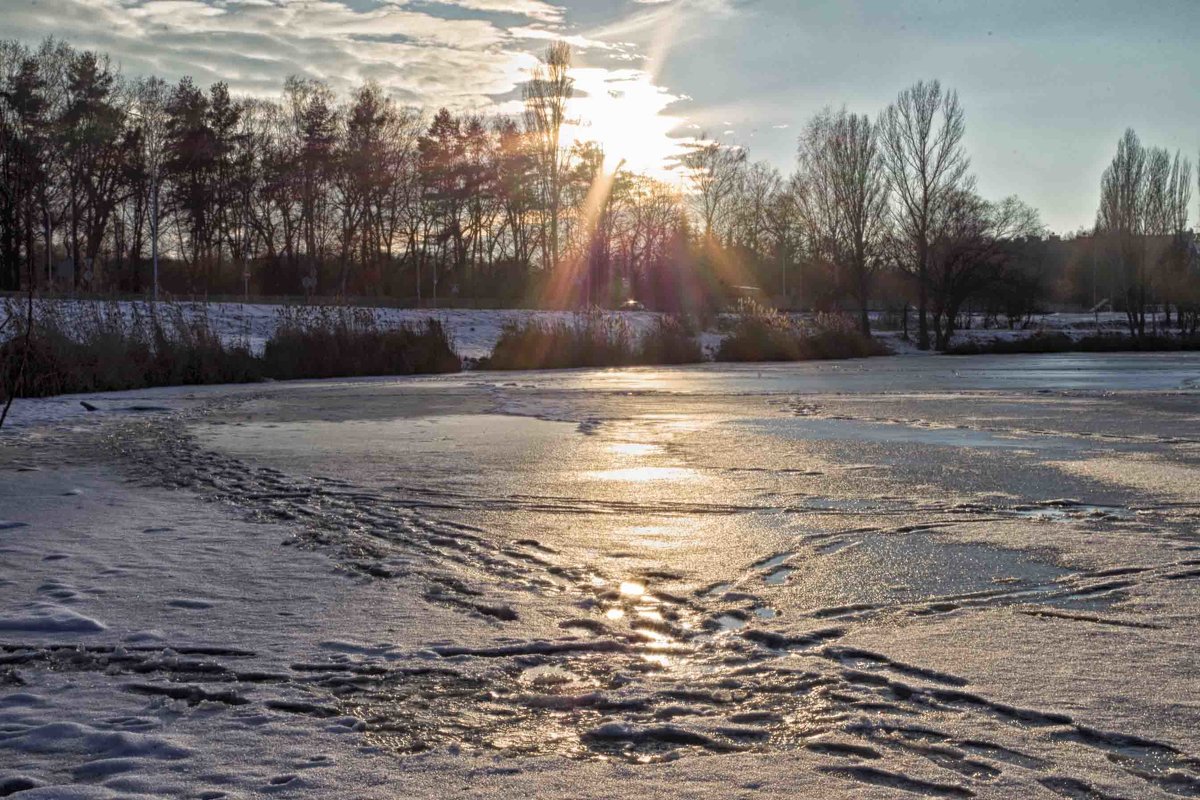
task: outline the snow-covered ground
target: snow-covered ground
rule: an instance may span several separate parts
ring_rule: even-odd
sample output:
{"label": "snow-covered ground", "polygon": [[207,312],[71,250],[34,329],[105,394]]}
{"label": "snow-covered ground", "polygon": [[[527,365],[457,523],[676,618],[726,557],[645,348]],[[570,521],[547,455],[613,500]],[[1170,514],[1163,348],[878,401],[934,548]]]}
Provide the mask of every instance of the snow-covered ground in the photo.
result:
{"label": "snow-covered ground", "polygon": [[[575,317],[575,312],[510,309],[498,310],[418,309],[378,307],[372,309],[381,323],[385,325],[418,324],[430,319],[440,320],[452,337],[456,349],[463,357],[475,359],[489,355],[505,324],[533,319],[570,320]],[[229,341],[246,341],[254,351],[259,352],[275,330],[281,306],[269,304],[239,303],[185,303],[177,304],[189,318],[205,313],[216,331]],[[635,334],[652,326],[659,315],[653,312],[614,312],[605,313],[624,319]],[[56,301],[69,313],[75,312],[85,303],[110,301]],[[129,301],[121,301],[114,303],[128,316],[134,306],[145,304]]]}
{"label": "snow-covered ground", "polygon": [[[383,324],[416,324],[428,319],[439,319],[452,337],[457,351],[466,358],[477,359],[490,354],[505,324],[533,319],[572,320],[576,312],[511,309],[500,310],[414,309],[380,307],[373,310]],[[1044,332],[1063,332],[1080,337],[1098,332],[1125,332],[1125,318],[1123,314],[1107,312],[1102,314],[1056,313],[1034,316],[1026,326],[1017,329],[980,327],[982,319],[974,319],[974,328],[956,333],[955,342],[1021,338]],[[230,340],[245,340],[258,353],[275,329],[280,306],[267,304],[216,303],[202,304],[185,303],[181,306],[189,316],[205,312],[218,333]],[[655,312],[614,312],[604,312],[623,319],[633,333],[639,334],[653,326],[660,315]],[[901,340],[898,332],[881,327],[877,332],[899,354],[921,353],[910,343]],[[708,353],[714,352],[722,337],[718,330],[712,329],[701,333],[701,344]],[[123,301],[117,304],[128,313],[134,303]],[[87,301],[60,301],[68,308]],[[910,318],[910,324],[915,332],[915,318]],[[877,327],[881,324],[879,315],[875,315]]]}
{"label": "snow-covered ground", "polygon": [[22,425],[0,434],[0,795],[25,798],[220,797],[931,797],[1162,798],[1200,796],[1200,590],[1200,355],[1155,354],[986,357],[445,376],[159,389],[90,398],[102,410],[86,413],[75,398],[21,403]]}

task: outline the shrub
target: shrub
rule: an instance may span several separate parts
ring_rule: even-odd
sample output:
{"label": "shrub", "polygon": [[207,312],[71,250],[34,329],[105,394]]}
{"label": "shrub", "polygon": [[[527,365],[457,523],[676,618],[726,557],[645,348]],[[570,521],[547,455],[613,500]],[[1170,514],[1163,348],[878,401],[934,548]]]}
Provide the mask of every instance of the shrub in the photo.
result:
{"label": "shrub", "polygon": [[500,370],[614,366],[630,365],[635,362],[633,341],[624,318],[595,310],[575,315],[571,322],[561,319],[543,320],[531,319],[505,324],[486,364],[487,368]]}
{"label": "shrub", "polygon": [[1075,339],[1063,333],[1039,333],[1028,337],[1011,339],[996,339],[989,341],[968,341],[953,346],[945,351],[949,355],[1004,354],[1033,354],[1071,352],[1142,352],[1165,351],[1191,351],[1200,350],[1200,337],[1180,337],[1165,335],[1134,337],[1117,334],[1100,334]]}
{"label": "shrub", "polygon": [[1153,335],[1134,338],[1122,335],[1095,335],[1082,338],[1076,342],[1077,349],[1084,352],[1153,351],[1193,351],[1200,350],[1200,336],[1187,336]]}
{"label": "shrub", "polygon": [[704,355],[694,327],[683,319],[673,316],[664,316],[658,318],[653,328],[642,335],[639,342],[636,359],[639,364],[648,365],[683,364],[700,362],[704,360]]}
{"label": "shrub", "polygon": [[[143,385],[189,385],[252,382],[262,378],[261,362],[252,354],[248,342],[243,339],[230,344],[222,339],[210,322],[206,306],[202,304],[192,307],[189,313],[183,306],[173,303],[159,304],[159,310],[153,305],[148,306],[149,328],[153,339],[150,351],[150,362]],[[131,315],[135,321],[144,313],[135,304]]]}
{"label": "shrub", "polygon": [[1009,339],[1004,338],[987,341],[966,341],[947,348],[944,353],[950,355],[1003,354],[1029,353],[1027,354],[1066,352],[1073,348],[1074,342],[1068,335],[1060,333],[1047,334],[1039,333],[1028,337]]}
{"label": "shrub", "polygon": [[791,361],[803,358],[800,346],[803,332],[790,317],[746,299],[741,299],[738,304],[735,320],[717,350],[716,361]]}
{"label": "shrub", "polygon": [[19,386],[15,386],[16,373],[22,360],[17,354],[23,346],[25,318],[9,314],[19,327],[0,347],[0,360],[8,371],[0,388],[0,395],[14,385],[17,396],[36,397],[59,394],[133,389],[149,386],[252,381],[261,378],[260,366],[245,342],[226,344],[214,331],[202,307],[189,315],[178,305],[164,302],[157,307],[134,304],[127,314],[115,303],[91,303],[69,304],[37,302],[35,308],[25,369]]}
{"label": "shrub", "polygon": [[428,320],[420,326],[382,324],[374,310],[347,306],[298,306],[280,308],[275,331],[265,345],[263,357],[264,375],[280,379],[314,378],[454,372],[461,369],[461,361],[441,323],[435,320]]}
{"label": "shrub", "polygon": [[499,370],[592,367],[693,363],[704,360],[698,339],[688,325],[675,317],[660,317],[653,328],[639,336],[634,336],[624,316],[592,310],[576,314],[571,321],[562,319],[544,320],[529,319],[505,324],[490,357],[481,362],[480,367]]}
{"label": "shrub", "polygon": [[811,328],[804,338],[805,359],[818,359],[860,358],[891,354],[887,347],[870,336],[864,335],[854,319],[844,314],[822,314],[817,315]]}
{"label": "shrub", "polygon": [[[203,305],[187,306],[169,302],[142,304],[36,302],[27,358],[23,354],[25,318],[10,306],[0,348],[0,399],[5,399],[6,387],[14,387],[17,396],[36,397],[68,393],[99,392],[159,386],[249,382],[264,378],[314,378],[458,371],[462,365],[440,323],[431,320],[419,326],[383,326],[371,309],[298,307],[281,309],[276,333],[267,341],[262,358],[253,354],[246,341],[225,342],[214,328]],[[26,364],[19,387],[15,380],[23,360]]]}
{"label": "shrub", "polygon": [[716,360],[738,362],[783,361],[854,358],[888,354],[888,350],[873,338],[863,335],[850,318],[840,315],[819,314],[810,325],[805,325],[788,316],[744,299],[739,303],[736,315],[717,351]]}

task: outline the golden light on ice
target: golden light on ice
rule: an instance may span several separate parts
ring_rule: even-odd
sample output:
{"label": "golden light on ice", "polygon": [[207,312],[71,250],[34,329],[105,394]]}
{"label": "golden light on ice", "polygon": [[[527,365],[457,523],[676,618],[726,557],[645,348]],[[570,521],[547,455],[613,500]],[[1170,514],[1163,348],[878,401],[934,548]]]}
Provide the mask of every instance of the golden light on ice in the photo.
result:
{"label": "golden light on ice", "polygon": [[608,450],[614,454],[636,456],[649,455],[661,451],[661,446],[653,444],[626,442],[620,442],[609,445]]}
{"label": "golden light on ice", "polygon": [[634,468],[621,468],[583,473],[585,477],[595,480],[631,482],[638,483],[656,481],[678,481],[693,480],[698,476],[692,469],[677,467],[636,467]]}
{"label": "golden light on ice", "polygon": [[619,590],[622,595],[629,597],[641,597],[645,592],[645,585],[640,583],[631,581],[625,581],[620,584]]}

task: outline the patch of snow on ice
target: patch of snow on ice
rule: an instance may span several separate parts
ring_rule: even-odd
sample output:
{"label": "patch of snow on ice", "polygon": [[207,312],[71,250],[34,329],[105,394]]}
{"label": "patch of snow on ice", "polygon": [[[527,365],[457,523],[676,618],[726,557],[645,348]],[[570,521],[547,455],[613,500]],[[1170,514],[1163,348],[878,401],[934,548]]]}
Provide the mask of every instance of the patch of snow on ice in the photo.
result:
{"label": "patch of snow on ice", "polygon": [[51,633],[94,633],[106,630],[106,625],[99,621],[57,604],[41,602],[27,604],[15,613],[0,615],[0,631],[13,631]]}

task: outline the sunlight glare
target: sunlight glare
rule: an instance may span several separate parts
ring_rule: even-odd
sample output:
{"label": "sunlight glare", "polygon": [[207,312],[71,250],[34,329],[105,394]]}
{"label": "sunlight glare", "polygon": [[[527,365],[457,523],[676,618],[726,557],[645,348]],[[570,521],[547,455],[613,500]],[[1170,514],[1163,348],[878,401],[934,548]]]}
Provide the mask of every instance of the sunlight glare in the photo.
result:
{"label": "sunlight glare", "polygon": [[625,443],[614,443],[608,446],[608,452],[621,455],[638,456],[647,455],[660,452],[662,448],[658,445],[650,444],[623,442]]}
{"label": "sunlight glare", "polygon": [[575,68],[570,71],[581,96],[571,99],[570,117],[577,121],[563,127],[564,140],[574,142],[595,141],[601,146],[605,156],[604,171],[610,175],[619,167],[635,173],[644,173],[668,183],[678,184],[682,177],[679,170],[669,169],[670,165],[684,152],[687,139],[672,137],[671,132],[682,125],[683,118],[663,112],[680,98],[654,83],[650,73],[635,69],[613,70],[597,68]]}
{"label": "sunlight glare", "polygon": [[630,597],[640,597],[644,595],[646,590],[644,584],[632,581],[625,581],[620,584],[619,590],[622,595]]}
{"label": "sunlight glare", "polygon": [[588,472],[584,473],[584,477],[594,480],[632,482],[637,483],[659,481],[680,481],[695,480],[697,476],[694,470],[680,467],[632,467]]}

